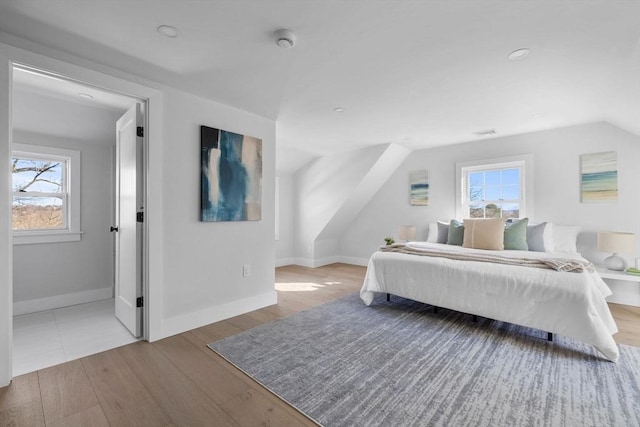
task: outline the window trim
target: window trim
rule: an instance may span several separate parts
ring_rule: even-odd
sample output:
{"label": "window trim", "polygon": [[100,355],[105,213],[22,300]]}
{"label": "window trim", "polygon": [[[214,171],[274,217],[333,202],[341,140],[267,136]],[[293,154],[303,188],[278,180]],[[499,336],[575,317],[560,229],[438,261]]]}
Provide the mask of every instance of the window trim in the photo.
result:
{"label": "window trim", "polygon": [[468,176],[470,172],[475,172],[480,170],[505,169],[517,167],[522,168],[520,183],[520,187],[522,195],[520,203],[520,218],[533,216],[533,154],[523,154],[521,155],[486,159],[456,163],[456,205],[455,210],[456,214],[456,218],[460,220],[466,218],[465,211],[468,212],[469,201],[466,200],[468,192]]}
{"label": "window trim", "polygon": [[14,245],[81,241],[80,218],[80,179],[81,155],[80,151],[53,147],[19,143],[14,143],[12,147],[11,156],[20,155],[38,157],[63,159],[67,162],[64,179],[67,184],[65,218],[66,228],[62,229],[32,230],[12,230]]}

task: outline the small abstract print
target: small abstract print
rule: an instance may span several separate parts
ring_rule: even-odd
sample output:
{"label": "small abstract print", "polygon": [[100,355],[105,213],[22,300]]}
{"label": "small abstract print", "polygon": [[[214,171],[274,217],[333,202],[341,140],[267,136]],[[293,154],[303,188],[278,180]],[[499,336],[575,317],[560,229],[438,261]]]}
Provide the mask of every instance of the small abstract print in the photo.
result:
{"label": "small abstract print", "polygon": [[205,126],[201,126],[201,209],[200,220],[206,222],[233,221],[253,221],[261,219],[262,175],[262,140],[256,138]]}
{"label": "small abstract print", "polygon": [[428,197],[429,190],[428,175],[428,170],[410,171],[410,204],[413,206],[427,206],[429,198]]}
{"label": "small abstract print", "polygon": [[618,184],[617,161],[617,152],[604,152],[602,153],[586,154],[581,156],[581,200],[584,203],[599,202],[614,202],[618,200]]}

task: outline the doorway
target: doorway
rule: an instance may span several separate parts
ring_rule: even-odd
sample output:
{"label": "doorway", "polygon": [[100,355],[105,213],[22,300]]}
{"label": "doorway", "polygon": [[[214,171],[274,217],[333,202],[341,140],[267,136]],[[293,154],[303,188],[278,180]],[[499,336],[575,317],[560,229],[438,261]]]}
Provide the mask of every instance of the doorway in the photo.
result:
{"label": "doorway", "polygon": [[[13,125],[14,143],[21,143],[28,147],[55,147],[79,152],[80,165],[69,163],[67,169],[79,166],[81,192],[69,191],[53,197],[62,201],[58,204],[33,197],[22,197],[23,206],[31,207],[33,211],[52,211],[63,220],[52,229],[36,230],[36,235],[54,235],[54,240],[15,245],[13,250],[14,268],[14,375],[42,368],[42,364],[56,364],[128,343],[136,339],[132,334],[126,333],[115,317],[114,284],[118,262],[114,262],[119,252],[114,242],[118,239],[109,229],[118,226],[114,209],[121,204],[115,198],[117,182],[116,119],[133,104],[142,114],[146,109],[145,101],[33,69],[16,66],[13,70]],[[137,336],[142,335],[141,308],[134,305],[142,297],[143,227],[134,223],[137,245],[128,255],[134,254],[137,294],[133,296],[134,312],[138,315],[133,332]],[[80,209],[77,240],[55,241],[56,236],[71,230],[73,221],[71,199],[79,197]],[[133,209],[144,208],[144,184],[140,178],[140,184],[133,184],[140,192]],[[134,160],[133,164],[138,176],[143,177],[144,162]],[[60,174],[60,181],[74,181],[69,169]],[[144,145],[144,136],[134,139],[138,144],[138,154]],[[28,361],[26,354],[44,356]],[[112,135],[107,137],[103,130],[110,127]],[[48,348],[48,352],[39,351],[38,346]],[[38,196],[35,191],[25,195]]]}

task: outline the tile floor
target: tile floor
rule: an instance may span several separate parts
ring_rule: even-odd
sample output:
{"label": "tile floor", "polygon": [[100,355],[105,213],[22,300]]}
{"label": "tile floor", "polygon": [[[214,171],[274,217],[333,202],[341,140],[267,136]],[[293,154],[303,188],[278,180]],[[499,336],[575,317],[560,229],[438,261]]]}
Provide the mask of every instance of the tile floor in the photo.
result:
{"label": "tile floor", "polygon": [[14,317],[13,374],[15,376],[86,356],[131,343],[137,340],[115,317],[114,299],[100,301]]}

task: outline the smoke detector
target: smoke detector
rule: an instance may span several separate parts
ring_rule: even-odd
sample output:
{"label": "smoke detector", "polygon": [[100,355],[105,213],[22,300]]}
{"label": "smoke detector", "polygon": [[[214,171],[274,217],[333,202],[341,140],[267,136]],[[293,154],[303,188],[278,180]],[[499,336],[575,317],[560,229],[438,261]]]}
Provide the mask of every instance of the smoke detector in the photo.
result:
{"label": "smoke detector", "polygon": [[281,48],[288,49],[294,47],[296,40],[294,33],[290,30],[286,29],[280,29],[274,32],[274,38],[277,45]]}

